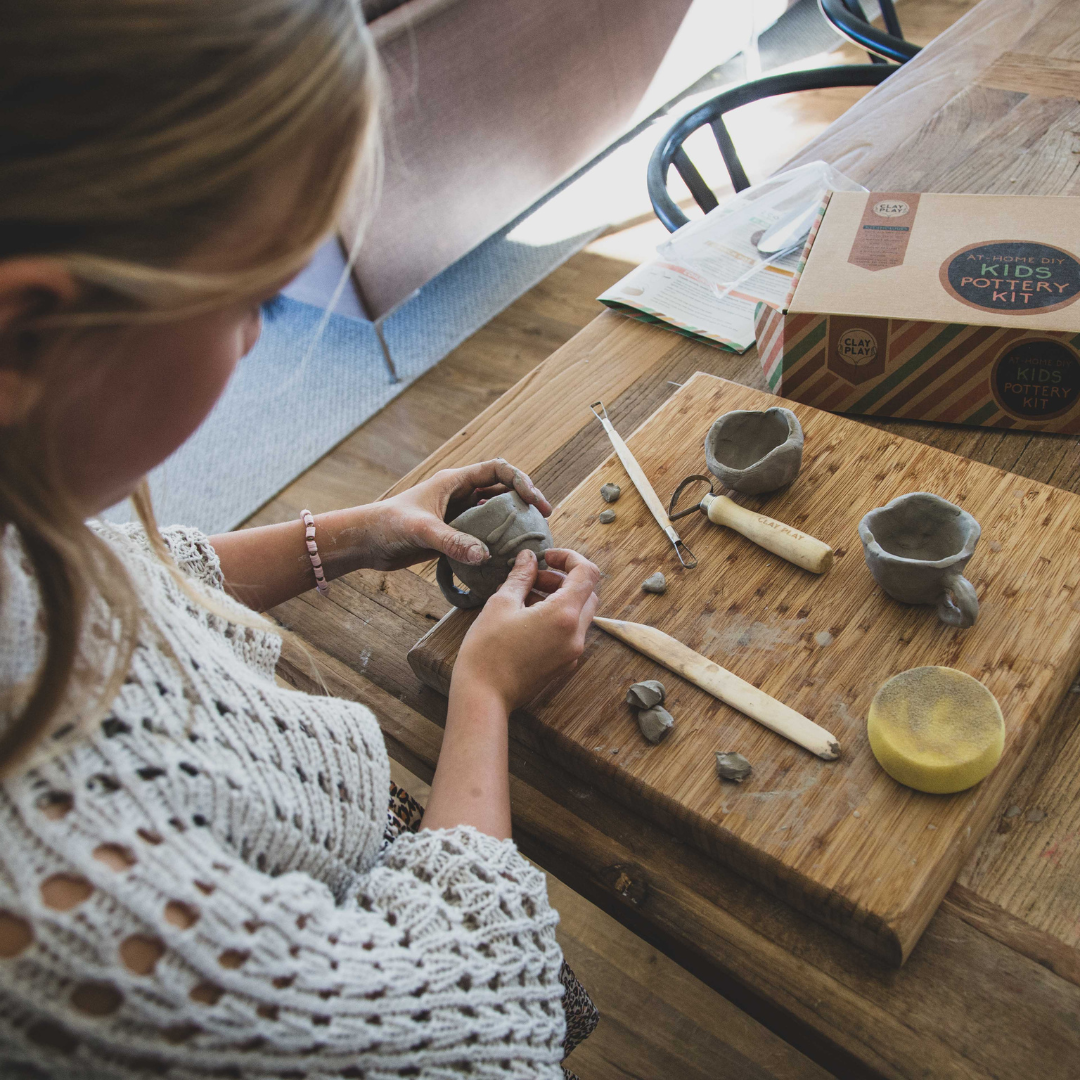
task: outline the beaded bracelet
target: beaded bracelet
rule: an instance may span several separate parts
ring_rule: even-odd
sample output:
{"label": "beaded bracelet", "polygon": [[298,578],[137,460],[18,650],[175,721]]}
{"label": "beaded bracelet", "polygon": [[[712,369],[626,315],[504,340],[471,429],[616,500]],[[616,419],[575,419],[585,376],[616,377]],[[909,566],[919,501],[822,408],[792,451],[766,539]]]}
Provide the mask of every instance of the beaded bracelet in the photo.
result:
{"label": "beaded bracelet", "polygon": [[301,513],[301,518],[305,526],[305,542],[316,581],[316,588],[321,595],[327,595],[329,591],[329,585],[325,578],[321,559],[319,555],[315,539],[316,528],[314,519],[309,510],[305,509]]}

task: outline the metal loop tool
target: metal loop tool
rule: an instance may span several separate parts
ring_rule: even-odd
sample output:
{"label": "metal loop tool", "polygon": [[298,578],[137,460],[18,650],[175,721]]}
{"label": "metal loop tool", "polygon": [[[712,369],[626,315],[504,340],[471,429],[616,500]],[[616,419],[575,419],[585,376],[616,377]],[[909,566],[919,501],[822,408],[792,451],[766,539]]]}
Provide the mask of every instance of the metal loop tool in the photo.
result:
{"label": "metal loop tool", "polygon": [[[712,523],[730,528],[767,550],[808,571],[819,574],[827,572],[833,563],[834,553],[829,545],[791,526],[736,504],[729,497],[715,493],[711,476],[695,473],[682,480],[673,493],[667,509],[669,520],[674,521],[700,511]],[[696,496],[696,502],[682,510],[676,510],[680,496],[689,486],[703,483],[708,489]]]}
{"label": "metal loop tool", "polygon": [[716,494],[713,488],[713,478],[707,475],[699,474],[694,474],[687,477],[677,486],[670,499],[667,511],[670,520],[674,521],[702,510],[701,503],[705,497],[704,493],[693,505],[676,513],[675,509],[680,496],[687,487],[694,483],[703,482],[709,487],[705,494],[712,496]]}
{"label": "metal loop tool", "polygon": [[672,544],[682,566],[688,570],[697,566],[697,559],[679,536],[655,491],[635,458],[611,423],[602,400],[589,405],[595,417],[599,420],[608,436],[616,453],[628,475],[655,519]]}

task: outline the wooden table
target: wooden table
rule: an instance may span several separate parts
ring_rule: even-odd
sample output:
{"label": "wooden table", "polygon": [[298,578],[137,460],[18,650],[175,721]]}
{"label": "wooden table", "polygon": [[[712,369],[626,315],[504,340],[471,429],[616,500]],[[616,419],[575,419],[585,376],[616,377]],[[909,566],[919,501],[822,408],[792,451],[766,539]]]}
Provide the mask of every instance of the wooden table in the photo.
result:
{"label": "wooden table", "polygon": [[[515,836],[522,850],[831,1070],[842,1076],[1035,1078],[1080,1078],[1080,689],[1078,684],[1048,725],[1030,763],[903,969],[891,969],[550,764],[519,725],[513,725],[511,759]],[[798,159],[825,158],[872,189],[1080,195],[1080,5],[1075,0],[986,0],[824,133]],[[405,487],[441,468],[502,454],[529,471],[554,502],[564,496],[611,451],[585,405],[602,396],[618,429],[628,433],[697,369],[760,387],[757,357],[727,354],[612,314],[604,313],[400,482]],[[370,704],[381,721],[391,755],[428,780],[438,755],[446,701],[420,685],[406,664],[406,652],[447,608],[428,574],[360,572],[336,584],[328,601],[309,593],[275,612],[310,644],[332,691]],[[1080,491],[1080,439],[892,422],[902,434],[1072,491]],[[299,686],[311,686],[306,660],[289,647],[281,673]]]}

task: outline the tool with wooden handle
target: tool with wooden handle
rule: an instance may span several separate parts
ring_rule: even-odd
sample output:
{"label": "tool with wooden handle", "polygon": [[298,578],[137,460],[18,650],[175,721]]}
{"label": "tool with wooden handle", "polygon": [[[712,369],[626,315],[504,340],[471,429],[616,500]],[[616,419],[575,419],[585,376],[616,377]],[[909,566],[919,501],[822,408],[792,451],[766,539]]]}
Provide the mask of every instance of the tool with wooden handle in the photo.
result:
{"label": "tool with wooden handle", "polygon": [[598,401],[590,405],[590,409],[603,426],[615,451],[628,475],[655,519],[673,545],[677,556],[684,568],[690,569],[697,566],[697,559],[675,531],[661,501],[630,450],[611,424],[602,401]]}
{"label": "tool with wooden handle", "polygon": [[789,707],[658,629],[643,624],[594,616],[593,623],[609,634],[691,682],[720,700],[825,760],[836,760],[841,752],[839,742],[831,733]]}
{"label": "tool with wooden handle", "polygon": [[[726,496],[713,494],[711,477],[701,475],[692,475],[683,480],[672,495],[668,509],[669,518],[673,521],[699,510],[704,513],[712,523],[729,527],[769,551],[794,564],[815,574],[823,574],[831,568],[834,556],[833,548],[823,542],[791,526],[741,506]],[[675,511],[679,496],[689,484],[700,481],[707,483],[710,489],[697,504],[681,511]]]}

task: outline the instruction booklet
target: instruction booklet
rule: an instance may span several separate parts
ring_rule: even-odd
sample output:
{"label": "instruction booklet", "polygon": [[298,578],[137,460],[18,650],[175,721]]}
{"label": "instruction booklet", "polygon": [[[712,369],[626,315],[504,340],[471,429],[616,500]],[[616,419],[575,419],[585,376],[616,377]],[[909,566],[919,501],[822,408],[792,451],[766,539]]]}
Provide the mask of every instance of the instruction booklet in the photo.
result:
{"label": "instruction booklet", "polygon": [[[642,321],[659,323],[683,335],[742,354],[755,342],[755,311],[760,303],[782,307],[801,266],[804,243],[809,226],[827,191],[838,189],[866,191],[822,162],[812,162],[745,190],[701,218],[687,223],[658,247],[659,258],[637,267],[597,299],[605,305]],[[779,235],[790,221],[792,243],[784,249],[763,254],[759,246],[768,234]]]}

